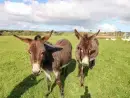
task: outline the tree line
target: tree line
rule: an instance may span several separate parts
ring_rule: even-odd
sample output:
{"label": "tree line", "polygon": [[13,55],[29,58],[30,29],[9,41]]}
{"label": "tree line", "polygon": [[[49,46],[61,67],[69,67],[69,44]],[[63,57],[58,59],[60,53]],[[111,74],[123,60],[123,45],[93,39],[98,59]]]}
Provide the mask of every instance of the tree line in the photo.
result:
{"label": "tree line", "polygon": [[[37,31],[23,30],[0,30],[0,36],[8,36],[16,34],[17,35],[26,36],[30,36],[41,35],[41,36],[50,32],[51,31]],[[122,35],[126,32],[117,31],[115,32],[100,32],[99,35],[103,35],[114,36],[124,36]],[[71,33],[74,33],[72,32],[65,32],[61,31],[61,32],[54,31],[53,34],[56,35],[61,35],[66,34],[67,35]],[[80,32],[83,33],[85,32]],[[91,33],[93,32],[88,32]]]}
{"label": "tree line", "polygon": [[[39,35],[43,35],[48,33],[51,31],[37,31],[23,30],[0,30],[0,36],[8,36],[16,34],[17,35],[22,35],[20,36],[24,35],[22,36],[28,36]],[[61,35],[65,32],[58,32],[54,31],[53,34],[57,35]]]}

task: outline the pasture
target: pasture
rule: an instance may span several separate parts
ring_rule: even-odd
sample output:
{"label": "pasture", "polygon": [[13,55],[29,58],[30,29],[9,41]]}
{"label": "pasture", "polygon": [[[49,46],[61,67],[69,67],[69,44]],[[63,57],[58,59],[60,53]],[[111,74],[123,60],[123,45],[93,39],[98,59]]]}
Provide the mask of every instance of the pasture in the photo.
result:
{"label": "pasture", "polygon": [[[96,64],[92,70],[89,70],[88,74],[85,79],[85,88],[81,87],[80,86],[80,82],[78,77],[76,77],[77,75],[77,65],[74,64],[77,63],[73,60],[72,64],[72,68],[69,69],[68,72],[69,73],[65,80],[65,86],[64,90],[65,94],[65,98],[130,98],[130,43],[119,40],[114,41],[110,40],[108,41],[104,39],[100,39],[99,42],[100,45],[99,50],[99,54],[96,60]],[[30,63],[30,60],[29,55],[27,51],[28,46],[24,43],[19,40],[18,40],[12,36],[0,36],[0,98],[44,98],[43,96],[46,94],[47,90],[47,86],[46,79],[44,73],[43,73],[35,79],[34,80],[30,74],[32,73],[32,67]],[[72,43],[73,47],[73,59],[75,59],[75,48],[78,42],[77,38],[72,34],[68,35],[56,36],[52,35],[52,37],[48,40],[53,43],[54,43],[59,39],[63,38],[67,38]],[[50,94],[49,98],[59,98],[60,94],[58,86],[57,86],[52,90],[54,91]]]}

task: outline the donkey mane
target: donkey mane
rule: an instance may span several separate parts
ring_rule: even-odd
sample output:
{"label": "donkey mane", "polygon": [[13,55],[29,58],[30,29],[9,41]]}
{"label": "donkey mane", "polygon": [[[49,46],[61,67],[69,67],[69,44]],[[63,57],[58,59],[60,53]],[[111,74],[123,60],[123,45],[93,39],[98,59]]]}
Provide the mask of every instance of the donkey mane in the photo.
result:
{"label": "donkey mane", "polygon": [[54,45],[50,42],[46,41],[45,43],[50,45]]}
{"label": "donkey mane", "polygon": [[87,33],[83,34],[84,39],[85,38],[88,38],[89,37]]}
{"label": "donkey mane", "polygon": [[40,35],[36,35],[34,38],[34,40],[41,40],[41,36]]}
{"label": "donkey mane", "polygon": [[[40,35],[36,35],[34,38],[34,40],[37,40],[35,41],[40,40],[41,40],[41,36]],[[50,45],[54,45],[50,42],[46,41],[45,43]]]}

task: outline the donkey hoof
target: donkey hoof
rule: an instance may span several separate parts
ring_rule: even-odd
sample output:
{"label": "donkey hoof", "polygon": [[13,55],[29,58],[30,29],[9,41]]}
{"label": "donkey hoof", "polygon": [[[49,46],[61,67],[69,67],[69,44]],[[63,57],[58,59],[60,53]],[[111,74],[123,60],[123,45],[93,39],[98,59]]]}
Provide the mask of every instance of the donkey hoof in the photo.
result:
{"label": "donkey hoof", "polygon": [[64,98],[64,95],[62,95],[61,98]]}
{"label": "donkey hoof", "polygon": [[61,98],[64,98],[64,96],[61,96]]}
{"label": "donkey hoof", "polygon": [[84,84],[81,84],[81,87],[84,87]]}
{"label": "donkey hoof", "polygon": [[49,95],[47,94],[46,93],[45,98],[48,98]]}
{"label": "donkey hoof", "polygon": [[45,95],[43,98],[47,98],[49,97]]}
{"label": "donkey hoof", "polygon": [[50,93],[51,92],[49,92],[45,94],[45,97],[48,98],[48,97]]}

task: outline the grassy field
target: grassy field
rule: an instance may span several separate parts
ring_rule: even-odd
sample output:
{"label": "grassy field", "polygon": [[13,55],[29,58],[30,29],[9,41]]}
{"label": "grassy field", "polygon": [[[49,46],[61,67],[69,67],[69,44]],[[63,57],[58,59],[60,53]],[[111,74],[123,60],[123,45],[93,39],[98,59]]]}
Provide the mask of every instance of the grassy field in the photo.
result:
{"label": "grassy field", "polygon": [[[72,68],[68,71],[72,71],[67,77],[65,81],[65,98],[130,98],[130,47],[130,43],[128,42],[120,41],[122,40],[112,41],[100,40],[100,52],[98,57],[96,61],[96,65],[93,69],[88,72],[88,75],[85,79],[85,88],[80,87],[79,77],[76,77],[77,73],[77,64],[76,67],[73,61],[72,66]],[[0,40],[0,98],[43,98],[47,91],[47,85],[45,76],[43,73],[39,76],[35,80],[31,78],[31,72],[32,68],[30,64],[29,56],[27,52],[27,45],[24,43],[11,36],[9,37],[6,36],[2,37],[1,35]],[[69,39],[71,42],[73,46],[73,58],[75,58],[75,48],[78,41],[74,35],[62,36],[52,36],[49,40],[50,42],[55,43],[58,39],[65,38]],[[50,95],[49,98],[59,98],[59,94],[60,95],[58,86],[56,86],[53,91]]]}

